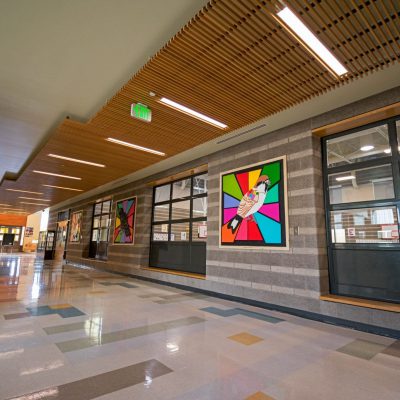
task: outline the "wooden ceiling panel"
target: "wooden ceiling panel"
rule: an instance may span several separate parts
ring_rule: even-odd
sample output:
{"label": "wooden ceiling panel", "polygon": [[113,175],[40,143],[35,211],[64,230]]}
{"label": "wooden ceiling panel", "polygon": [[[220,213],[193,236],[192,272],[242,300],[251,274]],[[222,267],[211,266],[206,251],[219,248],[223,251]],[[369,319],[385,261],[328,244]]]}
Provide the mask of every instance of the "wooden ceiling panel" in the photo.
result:
{"label": "wooden ceiling panel", "polygon": [[[11,187],[39,191],[54,204],[76,195],[77,193],[43,187],[43,182],[58,186],[75,187],[86,191],[141,169],[251,123],[305,101],[399,60],[400,54],[400,3],[389,0],[317,0],[291,0],[286,3],[347,68],[349,72],[340,78],[334,75],[317,60],[311,52],[278,21],[276,13],[284,7],[279,0],[213,0],[135,74],[86,124],[66,119],[55,131],[53,136],[35,155],[15,181],[4,180],[0,187],[1,203],[8,202],[20,207],[19,193],[4,190]],[[176,111],[158,102],[160,97],[166,97],[227,124],[227,130],[220,129]],[[131,118],[130,107],[134,101],[148,105],[152,111],[152,122],[148,123]],[[165,158],[107,142],[106,137],[112,137],[166,153]],[[99,168],[48,157],[49,153],[105,164],[107,168]],[[82,177],[81,181],[35,174],[34,169]],[[29,205],[26,210],[31,212],[43,208]],[[149,95],[150,91],[156,93],[155,98]]]}

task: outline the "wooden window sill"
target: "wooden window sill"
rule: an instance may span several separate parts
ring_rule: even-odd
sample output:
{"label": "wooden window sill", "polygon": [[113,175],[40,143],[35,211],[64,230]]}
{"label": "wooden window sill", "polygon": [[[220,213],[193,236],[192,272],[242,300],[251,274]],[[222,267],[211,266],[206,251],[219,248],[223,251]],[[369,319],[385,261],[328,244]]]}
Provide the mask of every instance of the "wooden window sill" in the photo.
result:
{"label": "wooden window sill", "polygon": [[368,308],[380,310],[400,313],[400,304],[399,304],[363,299],[354,298],[350,297],[340,296],[330,294],[328,295],[324,295],[320,296],[320,300],[333,302],[351,305],[355,306]]}
{"label": "wooden window sill", "polygon": [[159,272],[164,273],[181,276],[197,279],[201,279],[204,280],[206,279],[205,275],[180,271],[177,271],[168,269],[149,267],[143,267],[140,269],[155,272]]}

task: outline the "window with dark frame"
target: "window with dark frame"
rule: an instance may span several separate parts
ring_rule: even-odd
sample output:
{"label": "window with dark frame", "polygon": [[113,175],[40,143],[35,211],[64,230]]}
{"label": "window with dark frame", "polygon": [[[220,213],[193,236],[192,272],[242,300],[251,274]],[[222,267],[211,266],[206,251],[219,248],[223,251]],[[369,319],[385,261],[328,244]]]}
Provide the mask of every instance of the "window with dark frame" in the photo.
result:
{"label": "window with dark frame", "polygon": [[3,235],[6,234],[14,234],[14,244],[19,244],[21,240],[21,237],[22,227],[12,226],[0,226],[0,242],[4,241],[3,240]]}
{"label": "window with dark frame", "polygon": [[[324,138],[322,142],[323,146],[324,179],[329,266],[331,293],[351,295],[381,300],[400,301],[396,291],[389,289],[387,294],[384,286],[368,287],[367,279],[361,278],[362,264],[347,275],[342,281],[348,283],[352,278],[353,294],[349,284],[341,286],[341,275],[352,268],[351,264],[338,265],[339,259],[341,263],[353,252],[353,257],[357,253],[355,260],[368,259],[368,254],[389,265],[400,250],[399,235],[400,195],[400,119],[397,117]],[[381,280],[399,279],[398,273],[400,262],[390,270],[387,264],[385,267],[394,274]],[[365,274],[373,275],[373,266],[365,262]],[[341,293],[341,287],[345,288],[345,293]],[[357,289],[357,279],[361,280]],[[378,272],[384,275],[383,269]]]}
{"label": "window with dark frame", "polygon": [[151,242],[179,242],[206,241],[207,235],[207,173],[202,173],[193,176],[158,186],[154,188],[153,203],[153,212]]}
{"label": "window with dark frame", "polygon": [[[98,202],[93,205],[93,214],[91,234],[90,243],[91,241],[91,248],[89,257],[102,259],[106,259],[107,255],[107,250],[109,238],[109,233],[111,221],[111,200],[105,200],[107,201]],[[98,247],[100,243],[102,246]]]}

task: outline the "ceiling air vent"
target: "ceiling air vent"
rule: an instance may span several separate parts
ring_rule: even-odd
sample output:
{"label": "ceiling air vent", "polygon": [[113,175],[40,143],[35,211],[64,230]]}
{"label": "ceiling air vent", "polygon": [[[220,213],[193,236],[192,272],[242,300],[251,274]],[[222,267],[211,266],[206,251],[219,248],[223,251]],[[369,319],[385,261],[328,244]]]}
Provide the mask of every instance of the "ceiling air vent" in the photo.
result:
{"label": "ceiling air vent", "polygon": [[217,142],[217,144],[221,144],[236,138],[248,133],[252,132],[260,128],[262,128],[266,126],[266,124],[262,124],[260,125],[236,134],[225,139],[223,139]]}

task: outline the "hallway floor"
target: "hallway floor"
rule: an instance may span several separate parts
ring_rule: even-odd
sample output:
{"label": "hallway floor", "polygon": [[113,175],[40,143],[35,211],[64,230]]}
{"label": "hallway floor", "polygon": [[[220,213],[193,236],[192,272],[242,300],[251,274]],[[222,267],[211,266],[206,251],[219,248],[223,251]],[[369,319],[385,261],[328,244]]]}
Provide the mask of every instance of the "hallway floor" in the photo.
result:
{"label": "hallway floor", "polygon": [[40,399],[103,400],[149,399],[154,400],[244,400],[290,399],[295,400],[381,400],[400,400],[400,341],[315,322],[288,315],[109,273],[48,262],[29,254],[1,254],[0,260],[0,399],[36,400]]}

